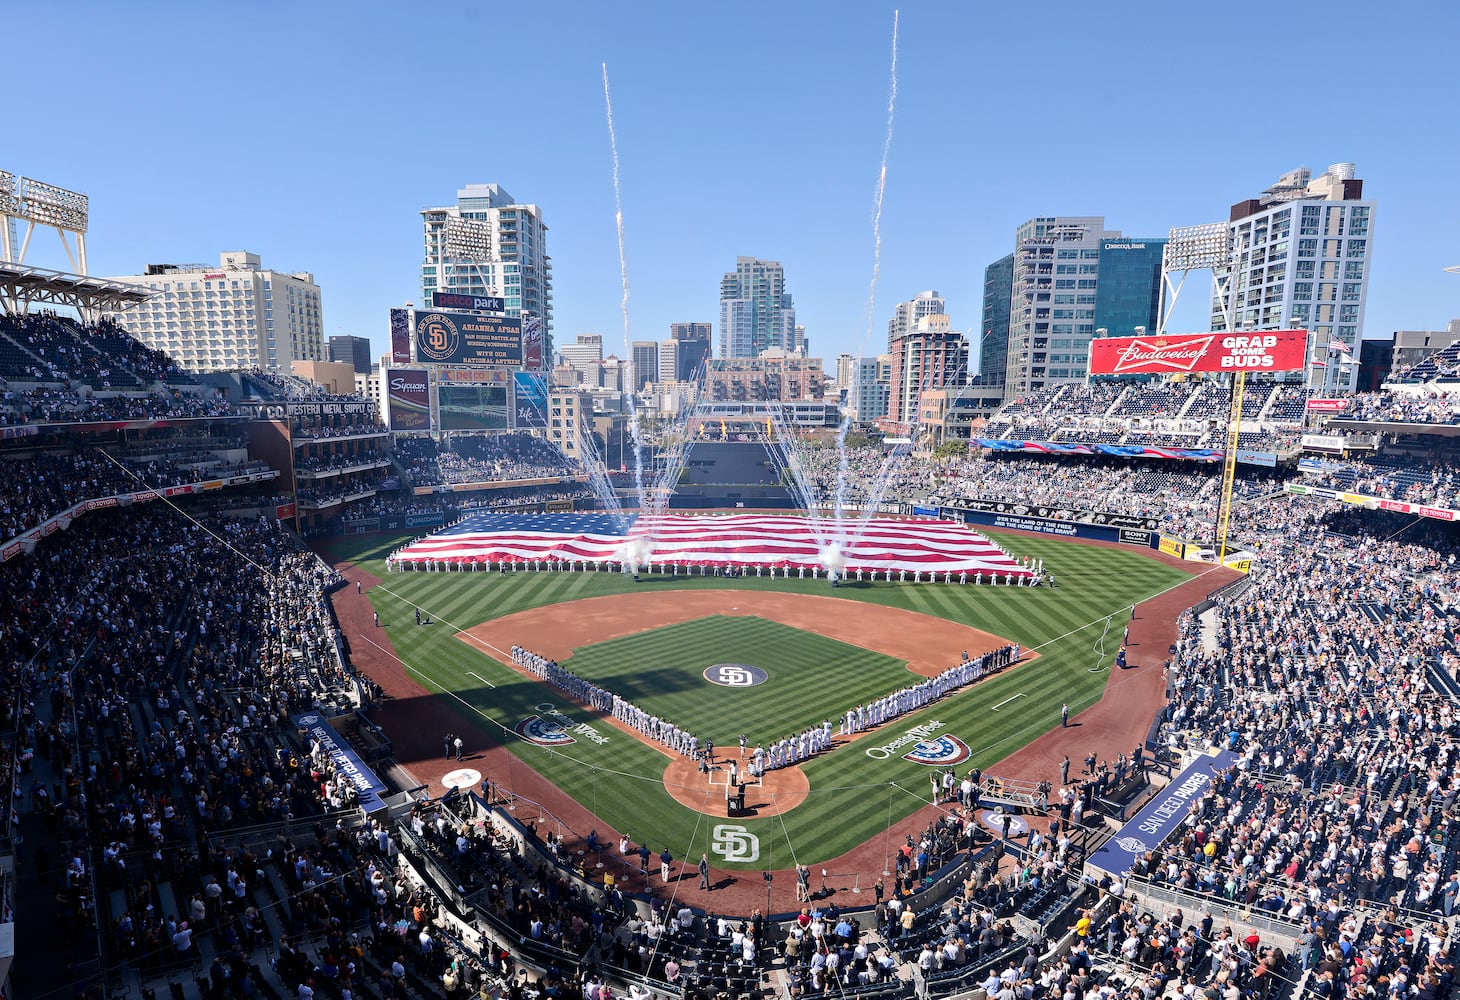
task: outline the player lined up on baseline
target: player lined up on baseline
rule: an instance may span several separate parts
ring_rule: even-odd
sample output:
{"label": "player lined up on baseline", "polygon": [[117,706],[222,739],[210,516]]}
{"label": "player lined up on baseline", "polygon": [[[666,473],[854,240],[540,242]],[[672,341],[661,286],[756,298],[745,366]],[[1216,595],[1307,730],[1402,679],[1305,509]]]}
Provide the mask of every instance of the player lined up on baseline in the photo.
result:
{"label": "player lined up on baseline", "polygon": [[1012,643],[973,659],[967,659],[918,684],[909,686],[861,706],[854,707],[842,717],[840,735],[850,735],[882,724],[919,709],[950,692],[977,681],[987,673],[1017,662],[1021,653],[1020,644]]}
{"label": "player lined up on baseline", "polygon": [[[560,667],[557,662],[514,643],[511,650],[512,661],[559,688],[579,702],[609,715],[675,752],[696,759],[712,754],[714,743],[707,741],[702,745],[697,735],[643,710],[631,702]],[[916,711],[955,690],[979,680],[985,674],[1017,662],[1022,651],[1019,643],[1011,643],[972,659],[967,659],[916,685],[908,686],[867,704],[851,709],[841,717],[840,735],[850,735]],[[792,736],[772,742],[769,747],[757,745],[751,755],[748,771],[757,779],[766,772],[796,764],[832,747],[832,722],[826,721]]]}

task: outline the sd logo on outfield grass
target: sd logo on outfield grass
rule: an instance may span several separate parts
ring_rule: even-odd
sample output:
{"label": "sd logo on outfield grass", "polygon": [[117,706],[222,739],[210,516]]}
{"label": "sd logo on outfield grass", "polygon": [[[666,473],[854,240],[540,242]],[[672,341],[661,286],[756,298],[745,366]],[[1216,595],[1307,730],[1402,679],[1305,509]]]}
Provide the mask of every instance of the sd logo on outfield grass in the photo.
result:
{"label": "sd logo on outfield grass", "polygon": [[764,683],[769,677],[762,668],[740,663],[720,663],[707,668],[703,673],[704,679],[719,686],[742,688],[752,687]]}

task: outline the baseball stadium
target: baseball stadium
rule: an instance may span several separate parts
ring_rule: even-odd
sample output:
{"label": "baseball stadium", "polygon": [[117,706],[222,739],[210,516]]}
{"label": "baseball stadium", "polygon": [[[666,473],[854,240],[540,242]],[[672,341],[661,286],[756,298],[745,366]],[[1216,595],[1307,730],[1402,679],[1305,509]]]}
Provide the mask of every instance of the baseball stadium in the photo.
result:
{"label": "baseball stadium", "polygon": [[[472,183],[452,206],[420,210],[419,304],[377,308],[390,350],[372,361],[370,337],[325,337],[313,274],[270,270],[246,250],[115,279],[88,273],[88,196],[0,169],[0,776],[0,1000],[811,1000],[1445,1000],[1460,944],[1460,328],[1363,336],[1373,206],[1352,163],[1292,171],[1218,222],[1132,240],[1094,216],[1034,217],[984,277],[985,333],[954,331],[939,292],[879,308],[882,206],[895,107],[899,14],[893,13],[891,89],[873,219],[876,252],[866,323],[888,311],[888,349],[812,357],[778,262],[742,256],[722,280],[719,352],[709,323],[672,323],[669,341],[632,341],[618,150],[607,65],[602,65],[626,358],[605,354],[602,334],[553,342],[551,269],[539,207]],[[1176,333],[1175,300],[1193,271],[1213,282],[1198,333]],[[60,237],[66,271],[27,261],[35,231]]]}
{"label": "baseball stadium", "polygon": [[[613,983],[640,996],[779,996],[840,989],[868,996],[975,996],[1027,960],[1122,978],[1152,958],[1141,922],[1212,945],[1216,965],[1252,952],[1279,995],[1320,978],[1329,918],[1346,941],[1386,914],[1446,961],[1456,872],[1453,760],[1456,685],[1447,611],[1455,587],[1447,453],[1420,467],[1395,451],[1446,436],[1448,404],[1421,368],[1381,393],[1351,394],[1315,428],[1305,387],[1238,378],[1061,387],[1016,399],[956,449],[792,427],[773,407],[738,423],[691,412],[646,447],[640,468],[594,469],[531,430],[445,435],[390,432],[361,400],[326,399],[303,380],[248,373],[201,377],[169,366],[116,326],[40,313],[3,323],[18,407],[49,417],[8,438],[5,581],[13,664],[9,896],[19,940],[43,927],[90,988],[214,995],[236,975],[264,993],[343,978],[368,996],[431,995],[457,975],[502,994]],[[55,387],[26,388],[23,366],[58,365],[74,350],[169,385],[104,396],[107,419],[57,420]],[[1330,806],[1375,820],[1351,831],[1400,859],[1370,868],[1328,866],[1320,849]],[[1204,431],[1152,441],[1144,413],[1227,413]],[[1230,437],[1278,456],[1274,466],[1226,460]],[[1343,440],[1343,459],[1307,457],[1302,440]]]}

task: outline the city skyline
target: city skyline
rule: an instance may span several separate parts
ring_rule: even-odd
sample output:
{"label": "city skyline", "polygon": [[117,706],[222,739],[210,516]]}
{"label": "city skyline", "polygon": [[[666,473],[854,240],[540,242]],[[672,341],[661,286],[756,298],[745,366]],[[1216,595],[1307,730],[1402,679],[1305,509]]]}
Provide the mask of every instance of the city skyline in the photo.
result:
{"label": "city skyline", "polygon": [[[1171,227],[1226,221],[1230,207],[1294,167],[1354,161],[1380,214],[1363,331],[1370,339],[1400,329],[1440,329],[1460,312],[1454,238],[1460,207],[1433,192],[1453,170],[1458,139],[1445,127],[1445,42],[1460,26],[1456,10],[1439,9],[1420,33],[1394,13],[1339,2],[1322,18],[1243,3],[1213,27],[1196,12],[1134,3],[1122,18],[1068,4],[1034,16],[944,3],[903,10],[896,123],[888,166],[876,308],[867,308],[873,263],[872,202],[886,120],[892,5],[851,4],[829,19],[817,8],[771,8],[778,30],[766,33],[755,15],[729,22],[677,6],[625,12],[573,4],[530,73],[497,77],[480,129],[426,100],[477,79],[475,63],[454,60],[402,10],[324,6],[293,12],[288,37],[214,9],[191,10],[186,22],[89,4],[69,57],[84,73],[57,75],[39,50],[17,51],[18,78],[34,80],[50,97],[126,121],[146,93],[217,93],[220,111],[175,115],[167,129],[113,129],[101,154],[88,153],[61,115],[38,116],[3,167],[90,195],[92,274],[136,274],[149,262],[209,260],[221,246],[248,248],[283,270],[313,272],[322,292],[325,336],[364,335],[383,354],[389,307],[420,299],[421,209],[449,203],[466,184],[497,184],[541,208],[550,235],[557,342],[600,331],[608,354],[626,355],[600,64],[612,77],[621,161],[631,340],[664,340],[673,321],[717,321],[719,278],[739,255],[781,261],[815,356],[879,354],[895,304],[936,287],[976,352],[984,267],[1008,252],[1008,232],[1035,213],[1104,215],[1125,232],[1160,237]],[[1245,24],[1260,13],[1264,37],[1300,52],[1359,51],[1364,72],[1322,87],[1298,73],[1276,113],[1342,127],[1247,130],[1243,110],[1271,99],[1273,65]],[[756,66],[757,130],[785,138],[776,155],[722,144],[716,108],[737,107],[750,65]],[[466,9],[455,38],[536,31],[535,11]],[[1040,104],[1042,128],[1062,141],[1010,152],[993,140],[1018,123],[1028,103]],[[1022,73],[1017,39],[1037,29],[1047,63],[1075,60],[1059,82]],[[666,87],[653,52],[696,49],[697,68]],[[1199,293],[1184,299],[1173,329],[1206,329],[1206,309]],[[241,148],[237,129],[267,108],[270,141]],[[1225,52],[1221,73],[1183,69],[1194,47]],[[246,112],[227,96],[240,85],[277,98]],[[58,249],[39,239],[26,259],[40,266],[66,267]],[[512,108],[532,118],[531,129],[496,124],[490,114]],[[356,59],[389,40],[391,59]],[[1069,80],[1079,79],[1081,101],[1069,101]]]}

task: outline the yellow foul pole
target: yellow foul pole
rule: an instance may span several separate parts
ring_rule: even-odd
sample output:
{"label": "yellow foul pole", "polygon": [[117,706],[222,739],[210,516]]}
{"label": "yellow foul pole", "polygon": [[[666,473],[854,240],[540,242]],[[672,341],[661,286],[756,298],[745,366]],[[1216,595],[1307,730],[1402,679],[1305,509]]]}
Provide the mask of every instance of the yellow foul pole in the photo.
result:
{"label": "yellow foul pole", "polygon": [[1242,403],[1246,371],[1239,370],[1234,375],[1230,404],[1223,478],[1218,517],[1218,566],[1225,565],[1229,524],[1242,412]]}

